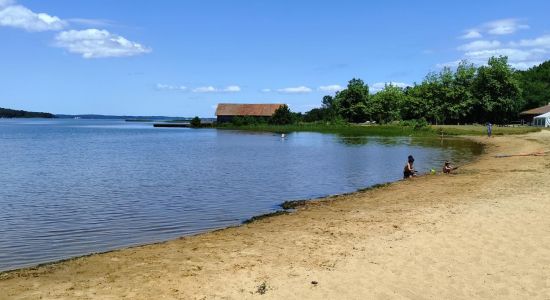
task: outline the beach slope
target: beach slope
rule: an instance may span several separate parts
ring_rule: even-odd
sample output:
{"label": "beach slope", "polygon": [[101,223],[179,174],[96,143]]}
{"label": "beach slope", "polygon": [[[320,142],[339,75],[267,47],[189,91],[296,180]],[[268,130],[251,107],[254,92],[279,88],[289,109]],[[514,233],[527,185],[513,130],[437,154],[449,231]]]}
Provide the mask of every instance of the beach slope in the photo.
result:
{"label": "beach slope", "polygon": [[499,154],[524,154],[550,150],[550,130],[526,135],[475,139],[487,144],[487,151],[476,161],[460,168],[455,175],[433,175],[395,183],[382,188],[311,202],[291,214],[264,219],[245,225],[167,242],[85,257],[50,265],[0,274],[0,298],[7,299],[318,299],[428,299],[550,299],[550,156],[516,156],[496,158]]}

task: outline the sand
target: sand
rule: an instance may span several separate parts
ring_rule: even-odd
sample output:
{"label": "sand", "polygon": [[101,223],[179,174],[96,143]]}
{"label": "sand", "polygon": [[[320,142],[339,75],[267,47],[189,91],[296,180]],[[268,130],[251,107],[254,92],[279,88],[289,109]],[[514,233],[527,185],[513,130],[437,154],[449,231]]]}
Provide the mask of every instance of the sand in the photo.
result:
{"label": "sand", "polygon": [[434,175],[396,183],[384,188],[313,202],[291,214],[261,220],[250,224],[177,240],[90,256],[33,269],[22,270],[0,274],[0,298],[7,299],[370,299],[550,299],[550,155],[497,158],[493,155],[525,153],[550,149],[550,130],[534,134],[475,139],[487,144],[487,152],[476,161],[459,169],[456,175]]}

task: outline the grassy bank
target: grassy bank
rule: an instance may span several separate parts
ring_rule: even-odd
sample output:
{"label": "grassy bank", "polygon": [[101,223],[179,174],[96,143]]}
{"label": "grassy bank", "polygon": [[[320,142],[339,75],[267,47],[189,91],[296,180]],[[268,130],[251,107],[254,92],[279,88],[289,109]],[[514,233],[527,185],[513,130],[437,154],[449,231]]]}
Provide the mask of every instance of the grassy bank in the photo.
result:
{"label": "grassy bank", "polygon": [[[443,133],[445,135],[485,135],[487,131],[486,126],[474,125],[432,125],[431,130],[439,134]],[[493,126],[493,135],[505,135],[524,134],[532,132],[537,132],[541,130],[540,128],[527,126],[509,127],[501,127]]]}
{"label": "grassy bank", "polygon": [[[331,125],[316,123],[299,123],[301,124],[283,125],[275,125],[265,124],[237,126],[233,125],[225,125],[216,127],[219,129],[254,131],[283,133],[296,132],[311,132],[330,133],[346,135],[394,136],[420,136],[461,135],[486,135],[486,127],[479,125],[435,125],[419,128],[415,128],[411,126],[391,125],[349,125],[345,124],[337,125]],[[540,131],[539,128],[525,126],[519,127],[495,127],[493,129],[493,135],[501,135],[522,134]]]}

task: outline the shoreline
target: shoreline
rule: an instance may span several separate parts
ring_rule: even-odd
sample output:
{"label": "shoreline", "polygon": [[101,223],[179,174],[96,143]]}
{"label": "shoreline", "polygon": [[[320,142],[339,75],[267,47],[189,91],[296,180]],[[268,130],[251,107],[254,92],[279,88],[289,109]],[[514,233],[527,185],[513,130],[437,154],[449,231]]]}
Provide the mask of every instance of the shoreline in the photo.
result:
{"label": "shoreline", "polygon": [[[218,228],[201,230],[195,233],[180,236],[166,240],[154,241],[142,244],[138,244],[130,245],[119,248],[96,252],[87,253],[80,255],[63,258],[31,265],[13,268],[13,269],[0,270],[0,282],[3,278],[8,277],[8,273],[30,271],[83,258],[89,257],[97,255],[101,255],[143,247],[145,246],[158,245],[180,239],[188,238],[242,226],[265,219],[294,213],[297,209],[309,205],[307,203],[329,201],[340,197],[357,196],[369,191],[383,188],[404,180],[405,179],[396,179],[398,180],[374,184],[360,188],[354,191],[333,194],[312,198],[293,200],[286,200],[276,205],[279,209],[269,212],[254,215],[236,224]],[[473,143],[478,144],[481,148],[481,154],[472,156],[463,166],[473,164],[482,157],[485,153],[486,144],[480,142],[475,138],[471,136],[448,136],[447,139],[463,139]],[[414,138],[435,138],[432,136],[417,136]],[[428,173],[423,173],[416,178],[426,176],[432,175]]]}
{"label": "shoreline", "polygon": [[[104,251],[91,252],[57,259],[3,270],[0,270],[0,280],[9,273],[33,270],[82,258],[137,248],[145,246],[162,244],[168,242],[179,239],[192,237],[230,228],[238,227],[264,219],[278,216],[279,215],[292,214],[297,209],[305,205],[309,202],[327,201],[335,198],[347,196],[359,195],[364,192],[389,186],[398,182],[403,181],[403,179],[397,179],[393,181],[384,182],[362,187],[352,191],[348,191],[336,194],[328,194],[323,196],[293,200],[287,200],[275,205],[279,209],[272,211],[254,215],[237,223],[223,227],[211,229],[203,229],[196,232],[175,237],[165,240],[155,240],[144,243],[131,244],[118,248],[109,249]],[[478,144],[481,148],[481,154],[473,155],[464,165],[468,165],[473,163],[479,159],[484,154],[486,145],[478,141],[471,136],[448,136],[443,139],[450,140],[465,140],[471,143]],[[438,138],[437,136],[415,136],[414,139],[433,139]],[[427,172],[417,177],[432,175]],[[380,138],[380,136],[368,136],[374,138]],[[402,138],[410,138],[406,136],[398,136]],[[333,132],[328,134],[336,135]],[[236,129],[227,129],[231,131]]]}
{"label": "shoreline", "polygon": [[[322,294],[331,297],[330,292],[342,289],[326,282],[338,283],[343,279],[357,283],[366,278],[376,281],[376,272],[370,275],[369,269],[386,265],[376,261],[386,254],[378,246],[395,241],[410,241],[415,231],[426,235],[437,226],[430,223],[445,225],[445,220],[478,205],[487,205],[485,200],[494,196],[485,185],[500,189],[499,180],[514,180],[538,173],[548,172],[535,166],[537,162],[544,161],[549,167],[548,156],[523,158],[492,158],[500,151],[518,153],[550,146],[550,132],[545,131],[526,135],[497,137],[490,140],[478,137],[465,137],[485,144],[484,152],[458,171],[456,175],[423,176],[412,180],[394,182],[379,188],[309,200],[292,213],[168,241],[87,255],[33,267],[0,272],[0,289],[7,291],[8,298],[25,299],[40,296],[52,297],[101,298],[106,296],[148,298],[153,295],[162,295],[171,298],[199,298],[204,297],[251,298],[259,296],[258,287],[263,286],[264,295],[278,298],[284,296],[314,298]],[[545,200],[549,195],[528,186],[520,187],[519,194],[542,196]],[[372,287],[379,294],[359,293],[366,296],[388,295],[388,286]],[[518,171],[514,174],[500,173],[497,166],[502,163]],[[544,242],[542,249],[550,249],[544,237],[537,237]],[[454,185],[462,194],[450,195]],[[294,294],[290,294],[288,287],[301,288]],[[416,193],[417,201],[408,197],[411,192]],[[529,168],[525,168],[520,160],[528,161]],[[527,178],[526,184],[534,184],[533,178]],[[406,283],[392,285],[399,290]],[[541,178],[539,183],[546,184],[548,179]],[[416,289],[410,285],[406,287],[409,292]],[[415,270],[415,265],[403,270]],[[393,274],[386,274],[391,282]],[[402,291],[394,295],[408,295]],[[216,275],[226,280],[215,280]],[[357,274],[354,265],[361,271]],[[505,194],[507,198],[515,195]]]}

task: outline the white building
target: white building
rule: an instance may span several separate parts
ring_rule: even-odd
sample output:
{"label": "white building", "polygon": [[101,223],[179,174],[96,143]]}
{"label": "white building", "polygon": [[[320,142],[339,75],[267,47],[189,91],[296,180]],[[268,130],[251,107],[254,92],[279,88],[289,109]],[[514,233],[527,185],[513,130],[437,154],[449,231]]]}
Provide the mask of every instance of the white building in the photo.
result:
{"label": "white building", "polygon": [[550,127],[550,112],[548,112],[541,115],[535,116],[533,119],[533,126],[544,127]]}

